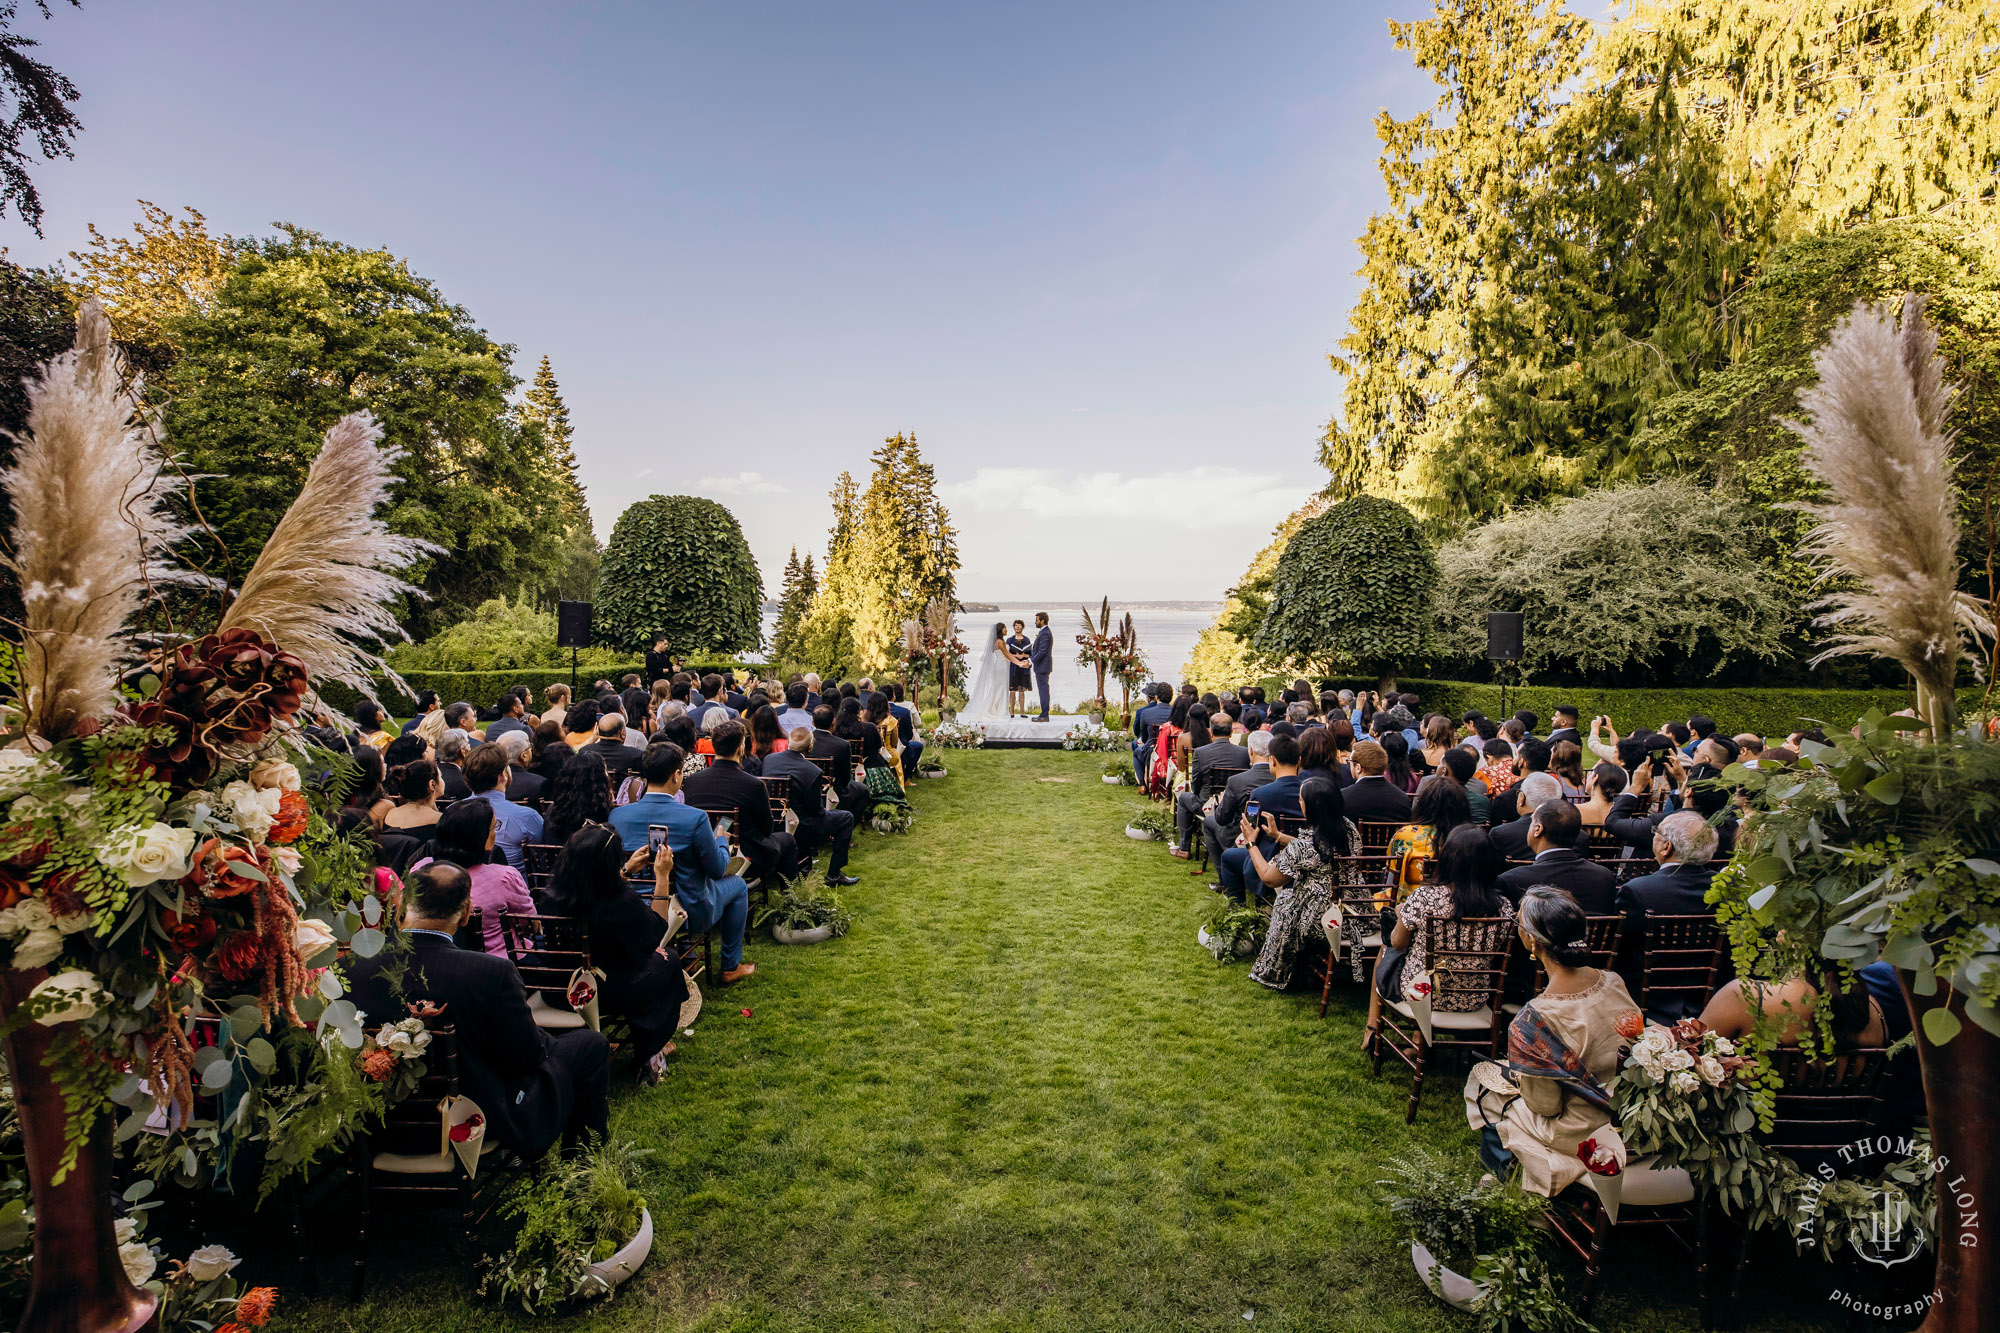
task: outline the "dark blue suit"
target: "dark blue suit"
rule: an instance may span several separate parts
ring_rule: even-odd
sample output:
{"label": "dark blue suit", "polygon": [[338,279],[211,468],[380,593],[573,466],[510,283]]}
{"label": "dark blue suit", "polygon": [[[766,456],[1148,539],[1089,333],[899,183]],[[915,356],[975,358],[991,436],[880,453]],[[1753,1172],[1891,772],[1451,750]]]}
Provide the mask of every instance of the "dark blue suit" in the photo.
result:
{"label": "dark blue suit", "polygon": [[1135,774],[1141,787],[1145,786],[1147,769],[1151,766],[1154,739],[1160,726],[1171,720],[1172,710],[1169,705],[1156,703],[1140,709],[1133,717],[1131,750],[1132,749]]}
{"label": "dark blue suit", "polygon": [[1053,636],[1051,630],[1045,625],[1039,628],[1030,651],[1030,660],[1037,687],[1040,706],[1040,720],[1048,720],[1050,703],[1050,691],[1049,680],[1052,669],[1052,654]]}
{"label": "dark blue suit", "polygon": [[[1263,814],[1298,816],[1301,812],[1299,792],[1303,779],[1295,774],[1276,778],[1250,792],[1249,800],[1260,805],[1258,823],[1261,827]],[[1260,897],[1264,891],[1261,882],[1252,886],[1250,856],[1247,848],[1229,847],[1221,853],[1218,864],[1218,879],[1225,893],[1235,901],[1245,901],[1253,888]],[[1268,862],[1278,851],[1276,840],[1260,833],[1256,843]]]}

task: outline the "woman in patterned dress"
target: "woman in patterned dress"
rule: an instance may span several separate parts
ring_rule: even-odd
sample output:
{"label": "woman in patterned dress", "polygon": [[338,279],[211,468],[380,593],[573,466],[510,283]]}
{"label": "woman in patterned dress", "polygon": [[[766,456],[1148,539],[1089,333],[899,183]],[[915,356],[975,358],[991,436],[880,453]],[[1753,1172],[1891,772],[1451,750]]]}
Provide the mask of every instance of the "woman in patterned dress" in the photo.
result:
{"label": "woman in patterned dress", "polygon": [[1276,831],[1272,817],[1270,830],[1280,845],[1276,856],[1267,862],[1252,839],[1248,840],[1251,868],[1263,883],[1278,889],[1264,945],[1250,972],[1252,980],[1278,991],[1288,987],[1299,952],[1343,891],[1353,886],[1359,876],[1347,859],[1359,852],[1359,834],[1354,824],[1345,817],[1343,799],[1336,783],[1313,777],[1300,788],[1301,809],[1308,827],[1298,837]]}

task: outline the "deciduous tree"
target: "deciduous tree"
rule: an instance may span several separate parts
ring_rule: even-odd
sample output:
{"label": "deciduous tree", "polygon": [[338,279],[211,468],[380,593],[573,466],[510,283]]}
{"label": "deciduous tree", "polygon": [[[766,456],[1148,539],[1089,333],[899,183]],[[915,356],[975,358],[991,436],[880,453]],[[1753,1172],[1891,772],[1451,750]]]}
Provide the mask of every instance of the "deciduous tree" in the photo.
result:
{"label": "deciduous tree", "polygon": [[762,582],[756,563],[735,517],[722,505],[703,497],[654,495],[627,508],[618,518],[604,556],[593,628],[604,640],[630,651],[643,650],[664,634],[679,651],[729,653],[757,647],[761,640]]}
{"label": "deciduous tree", "polygon": [[1277,661],[1329,671],[1343,665],[1381,675],[1384,690],[1391,688],[1399,666],[1424,656],[1431,642],[1431,600],[1438,579],[1435,555],[1413,515],[1396,502],[1372,496],[1355,496],[1300,524],[1277,561],[1268,608],[1254,643],[1259,652]]}

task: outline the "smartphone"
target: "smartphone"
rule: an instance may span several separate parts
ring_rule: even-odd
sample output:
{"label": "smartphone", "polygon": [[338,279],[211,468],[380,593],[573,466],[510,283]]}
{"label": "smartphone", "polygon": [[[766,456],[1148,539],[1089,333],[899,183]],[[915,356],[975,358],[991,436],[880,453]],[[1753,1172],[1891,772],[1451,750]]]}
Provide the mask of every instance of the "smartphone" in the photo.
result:
{"label": "smartphone", "polygon": [[733,827],[733,816],[724,816],[716,821],[714,825],[714,832],[725,837],[729,834]]}
{"label": "smartphone", "polygon": [[666,843],[669,830],[667,825],[652,824],[648,826],[648,861],[638,878],[653,878],[652,861],[656,859],[661,849]]}
{"label": "smartphone", "polygon": [[1259,821],[1260,813],[1260,805],[1256,800],[1246,802],[1244,813],[1245,817],[1254,825]]}

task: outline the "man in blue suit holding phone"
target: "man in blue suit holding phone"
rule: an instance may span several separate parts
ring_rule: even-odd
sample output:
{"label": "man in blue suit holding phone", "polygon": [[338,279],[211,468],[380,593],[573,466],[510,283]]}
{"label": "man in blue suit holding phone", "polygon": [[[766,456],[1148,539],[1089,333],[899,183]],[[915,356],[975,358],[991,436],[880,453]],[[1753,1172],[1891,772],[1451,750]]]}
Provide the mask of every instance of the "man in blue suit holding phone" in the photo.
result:
{"label": "man in blue suit holding phone", "polygon": [[1049,721],[1050,693],[1049,679],[1052,669],[1053,634],[1049,627],[1049,618],[1047,612],[1036,612],[1035,619],[1038,630],[1030,651],[1030,661],[1037,687],[1041,711],[1037,721]]}

